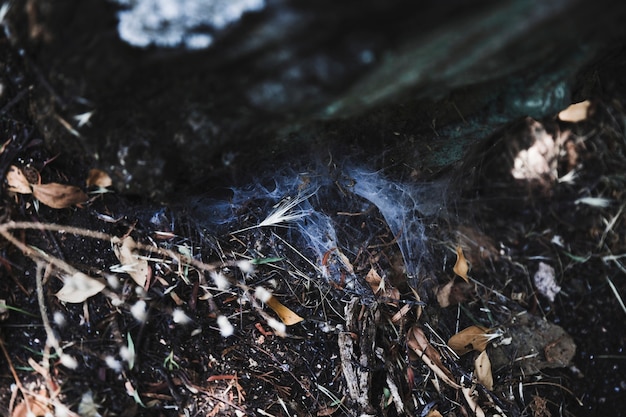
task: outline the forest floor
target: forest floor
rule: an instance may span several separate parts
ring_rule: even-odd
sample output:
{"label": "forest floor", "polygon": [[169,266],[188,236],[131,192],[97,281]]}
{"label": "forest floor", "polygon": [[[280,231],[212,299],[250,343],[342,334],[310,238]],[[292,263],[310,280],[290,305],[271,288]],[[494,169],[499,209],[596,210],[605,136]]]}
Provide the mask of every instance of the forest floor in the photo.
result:
{"label": "forest floor", "polygon": [[[29,120],[3,114],[0,159],[3,176],[0,234],[0,413],[9,416],[179,416],[284,416],[419,415],[423,417],[489,415],[546,417],[551,416],[626,415],[626,308],[622,297],[626,297],[626,142],[624,101],[610,99],[583,103],[582,112],[538,121],[527,119],[511,124],[473,149],[459,166],[434,179],[412,170],[395,183],[386,172],[363,181],[346,172],[320,186],[313,167],[304,166],[290,183],[292,193],[278,192],[282,185],[241,187],[239,194],[200,200],[201,208],[150,204],[111,191],[109,176],[65,155],[49,154]],[[434,210],[421,207],[412,191],[439,205]],[[440,188],[420,188],[422,183],[445,185]],[[352,196],[344,207],[341,199],[353,189]],[[364,181],[376,190],[363,190]]]}

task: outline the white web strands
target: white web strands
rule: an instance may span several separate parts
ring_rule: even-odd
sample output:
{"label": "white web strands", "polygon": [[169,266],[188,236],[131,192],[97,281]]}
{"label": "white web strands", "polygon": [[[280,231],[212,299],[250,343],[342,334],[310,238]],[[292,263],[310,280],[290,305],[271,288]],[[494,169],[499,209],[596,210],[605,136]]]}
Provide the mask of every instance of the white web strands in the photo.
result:
{"label": "white web strands", "polygon": [[[273,172],[269,187],[262,180],[248,188],[231,188],[232,197],[228,203],[222,200],[207,200],[200,211],[207,217],[206,222],[223,230],[224,225],[238,233],[253,230],[262,230],[265,236],[271,235],[267,231],[274,227],[287,228],[286,244],[308,259],[322,277],[337,282],[345,280],[346,287],[359,291],[362,287],[355,276],[350,264],[359,249],[371,236],[358,235],[358,230],[341,228],[338,212],[365,213],[373,205],[378,209],[388,226],[402,254],[407,275],[412,278],[418,277],[424,261],[428,258],[427,238],[422,220],[423,215],[433,214],[433,208],[438,208],[443,198],[442,186],[435,184],[420,184],[396,182],[385,177],[381,171],[373,171],[362,168],[345,168],[341,177],[345,179],[339,183],[327,172]],[[250,214],[251,210],[256,210],[258,218],[254,225],[238,229],[244,212]]]}

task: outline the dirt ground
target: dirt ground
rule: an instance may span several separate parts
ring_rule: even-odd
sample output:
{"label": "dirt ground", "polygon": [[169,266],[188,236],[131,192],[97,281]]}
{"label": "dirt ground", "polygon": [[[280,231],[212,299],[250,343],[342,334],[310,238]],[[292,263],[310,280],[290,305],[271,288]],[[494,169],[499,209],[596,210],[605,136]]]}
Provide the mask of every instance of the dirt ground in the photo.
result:
{"label": "dirt ground", "polygon": [[[375,197],[352,200],[345,208],[340,197],[357,182],[347,177],[327,185],[327,194],[255,196],[256,188],[248,189],[249,199],[236,206],[222,194],[199,200],[210,220],[184,204],[164,206],[111,192],[106,173],[94,172],[79,159],[48,152],[18,94],[15,103],[2,109],[0,161],[3,174],[0,273],[1,316],[0,411],[6,416],[154,416],[286,416],[419,415],[423,417],[489,415],[546,417],[551,416],[626,415],[625,295],[626,222],[625,218],[626,148],[624,100],[617,97],[595,99],[583,105],[582,115],[560,115],[541,120],[518,120],[470,151],[463,164],[433,178],[412,170],[400,174],[407,191],[421,182],[443,183],[440,207],[424,215],[419,231],[425,238],[417,274],[410,274],[403,259],[402,237]],[[316,256],[303,252],[294,240],[296,224],[305,225],[312,211],[302,205],[313,198],[338,230],[337,245]],[[220,202],[231,208],[229,221],[220,222]],[[313,178],[302,175],[295,186],[302,191]]]}

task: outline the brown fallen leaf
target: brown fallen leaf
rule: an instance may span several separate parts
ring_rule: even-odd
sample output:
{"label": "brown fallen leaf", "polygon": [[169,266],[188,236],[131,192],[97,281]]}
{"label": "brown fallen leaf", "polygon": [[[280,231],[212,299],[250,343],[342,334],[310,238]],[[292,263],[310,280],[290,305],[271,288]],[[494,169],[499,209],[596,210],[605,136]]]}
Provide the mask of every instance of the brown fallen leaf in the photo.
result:
{"label": "brown fallen leaf", "polygon": [[129,236],[124,237],[126,238],[121,239],[117,237],[113,237],[111,241],[114,253],[120,262],[121,266],[117,271],[128,273],[131,277],[140,287],[144,287],[150,274],[150,269],[147,260],[139,258],[137,251],[137,243]]}
{"label": "brown fallen leaf", "polygon": [[483,352],[493,337],[490,333],[490,329],[480,326],[475,325],[464,329],[450,338],[447,345],[460,356],[473,350]]}
{"label": "brown fallen leaf", "polygon": [[101,170],[97,169],[91,169],[88,174],[88,177],[85,184],[89,187],[94,186],[100,188],[106,188],[112,186],[112,180],[110,176],[105,172]]}
{"label": "brown fallen leaf", "polygon": [[21,194],[31,194],[32,192],[31,184],[28,181],[21,169],[13,165],[11,165],[8,170],[5,177],[8,185],[9,185],[9,191],[14,192]]}
{"label": "brown fallen leaf", "polygon": [[451,387],[458,389],[461,386],[455,382],[452,373],[442,364],[441,357],[437,350],[431,345],[420,327],[415,325],[408,330],[406,338],[408,347],[442,380]]}
{"label": "brown fallen leaf", "polygon": [[269,295],[271,296],[264,301],[279,317],[282,322],[287,326],[293,325],[298,323],[304,320],[304,319],[278,301],[273,295]]}
{"label": "brown fallen leaf", "polygon": [[43,204],[52,208],[59,209],[70,207],[77,204],[85,203],[88,199],[87,195],[78,187],[56,183],[49,183],[45,184],[35,184],[31,185],[33,196]]}
{"label": "brown fallen leaf", "polygon": [[491,363],[486,350],[477,356],[474,363],[475,369],[475,374],[478,381],[485,386],[485,388],[491,391],[493,390],[493,377],[491,369]]}
{"label": "brown fallen leaf", "polygon": [[456,251],[457,255],[457,259],[453,269],[454,273],[465,280],[467,282],[469,282],[469,278],[467,274],[469,270],[469,264],[464,255],[461,246],[457,246]]}
{"label": "brown fallen leaf", "polygon": [[426,416],[427,417],[442,417],[442,415],[439,411],[435,409],[431,409]]}
{"label": "brown fallen leaf", "polygon": [[367,274],[365,278],[365,280],[369,285],[372,290],[373,293],[376,294],[381,290],[382,282],[382,278],[374,268],[371,268]]}

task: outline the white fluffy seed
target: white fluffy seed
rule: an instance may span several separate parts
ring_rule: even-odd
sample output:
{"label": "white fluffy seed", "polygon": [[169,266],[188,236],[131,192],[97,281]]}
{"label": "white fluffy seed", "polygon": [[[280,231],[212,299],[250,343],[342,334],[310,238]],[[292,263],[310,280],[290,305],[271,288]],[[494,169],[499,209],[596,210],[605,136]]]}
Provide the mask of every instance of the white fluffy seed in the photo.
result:
{"label": "white fluffy seed", "polygon": [[191,320],[185,313],[182,309],[176,308],[172,313],[172,319],[175,323],[183,325],[189,323]]}
{"label": "white fluffy seed", "polygon": [[145,322],[147,318],[147,314],[146,303],[144,300],[139,300],[131,307],[130,311],[133,316],[137,321],[141,322]]}
{"label": "white fluffy seed", "polygon": [[110,355],[105,357],[105,362],[108,367],[117,373],[120,373],[122,370],[122,366],[121,362],[117,360],[112,356],[111,357]]}
{"label": "white fluffy seed", "polygon": [[231,324],[226,316],[220,315],[217,319],[217,323],[220,329],[220,334],[221,332],[222,337],[227,337],[231,336],[234,332],[234,328],[232,324]]}
{"label": "white fluffy seed", "polygon": [[266,303],[272,296],[271,292],[264,288],[259,286],[255,290],[255,297],[259,300],[264,303]]}
{"label": "white fluffy seed", "polygon": [[220,272],[211,272],[210,275],[214,282],[216,286],[219,290],[228,290],[230,286],[230,284],[227,278]]}
{"label": "white fluffy seed", "polygon": [[276,319],[270,318],[267,322],[268,325],[273,328],[278,335],[284,335],[286,332],[286,326],[284,323],[280,322]]}
{"label": "white fluffy seed", "polygon": [[250,274],[254,272],[254,266],[251,261],[246,260],[242,260],[237,262],[237,267],[245,274]]}

